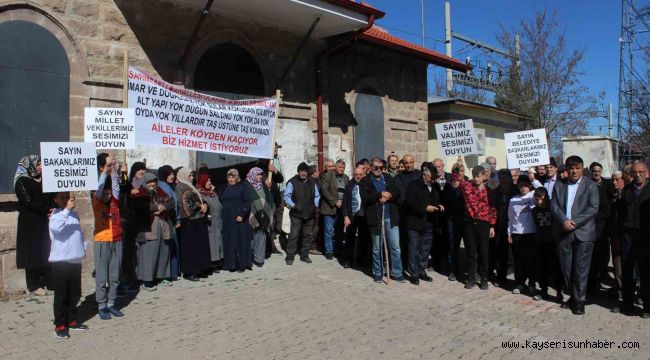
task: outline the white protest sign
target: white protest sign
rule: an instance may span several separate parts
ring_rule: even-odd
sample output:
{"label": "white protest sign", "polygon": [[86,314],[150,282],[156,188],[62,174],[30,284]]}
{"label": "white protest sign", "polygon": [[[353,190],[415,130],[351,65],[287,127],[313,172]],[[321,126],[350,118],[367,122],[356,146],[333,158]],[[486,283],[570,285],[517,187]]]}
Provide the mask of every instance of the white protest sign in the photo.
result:
{"label": "white protest sign", "polygon": [[96,149],[94,143],[68,142],[40,142],[42,172],[43,192],[47,193],[54,192],[97,190],[98,184],[98,178],[96,162]]}
{"label": "white protest sign", "polygon": [[135,68],[129,68],[128,105],[135,109],[136,128],[136,144],[141,145],[150,145],[251,157],[266,158],[273,158],[273,140],[277,98],[250,99],[246,100],[228,100],[199,93],[171,84],[147,74]]}
{"label": "white protest sign", "polygon": [[479,154],[477,143],[477,138],[472,119],[465,120],[455,121],[450,122],[435,124],[437,139],[441,155],[448,156],[475,155]]}
{"label": "white protest sign", "polygon": [[525,169],[533,166],[549,164],[550,160],[545,129],[537,129],[517,132],[505,133],[504,137],[507,154],[508,167],[511,168]]}
{"label": "white protest sign", "polygon": [[94,143],[97,149],[135,149],[135,110],[130,108],[84,108],[84,141]]}

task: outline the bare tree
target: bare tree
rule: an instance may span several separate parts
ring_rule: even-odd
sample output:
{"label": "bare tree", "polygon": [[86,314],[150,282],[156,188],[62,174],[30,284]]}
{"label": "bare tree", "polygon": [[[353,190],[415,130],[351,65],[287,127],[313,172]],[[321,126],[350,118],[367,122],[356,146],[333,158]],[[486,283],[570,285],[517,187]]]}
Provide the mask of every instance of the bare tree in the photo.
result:
{"label": "bare tree", "polygon": [[501,46],[512,54],[516,54],[516,45],[515,34],[519,34],[520,57],[509,59],[504,66],[507,70],[507,77],[502,88],[495,95],[495,104],[502,108],[529,116],[532,120],[523,126],[527,129],[545,128],[551,143],[551,148],[556,155],[561,147],[560,138],[564,136],[582,135],[586,133],[586,123],[595,108],[596,100],[579,81],[584,74],[580,69],[584,56],[584,49],[568,49],[564,35],[560,31],[556,13],[550,14],[544,11],[537,13],[531,21],[522,20],[517,26],[510,29],[503,28],[497,38]]}

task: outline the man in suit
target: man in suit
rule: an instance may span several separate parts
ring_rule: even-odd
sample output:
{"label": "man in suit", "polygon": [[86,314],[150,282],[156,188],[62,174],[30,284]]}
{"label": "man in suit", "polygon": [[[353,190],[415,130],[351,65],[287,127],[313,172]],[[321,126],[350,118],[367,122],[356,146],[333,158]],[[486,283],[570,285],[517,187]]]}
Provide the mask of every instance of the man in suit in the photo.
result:
{"label": "man in suit", "polygon": [[345,188],[349,181],[349,177],[344,173],[346,164],[344,160],[340,159],[334,164],[334,170],[329,170],[321,176],[320,180],[321,184],[321,195],[323,200],[320,204],[320,212],[323,218],[324,232],[325,255],[328,260],[332,260],[336,246],[337,256],[342,250],[341,244],[342,240],[343,217],[341,214],[341,209],[343,205],[343,199]]}
{"label": "man in suit", "polygon": [[566,159],[565,164],[569,175],[566,181],[555,183],[551,204],[551,210],[553,217],[553,234],[558,242],[559,259],[565,282],[565,287],[570,293],[571,297],[564,307],[570,307],[574,314],[581,315],[585,313],[586,292],[592,253],[597,236],[595,219],[599,208],[599,192],[597,184],[583,176],[584,161],[577,156],[571,156]]}

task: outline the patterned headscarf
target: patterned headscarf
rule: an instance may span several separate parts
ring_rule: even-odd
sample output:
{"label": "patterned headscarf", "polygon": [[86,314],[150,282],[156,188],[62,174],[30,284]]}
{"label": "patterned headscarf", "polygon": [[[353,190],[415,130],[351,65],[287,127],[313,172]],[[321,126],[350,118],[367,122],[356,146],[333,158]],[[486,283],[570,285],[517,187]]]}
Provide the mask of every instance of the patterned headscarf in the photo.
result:
{"label": "patterned headscarf", "polygon": [[237,183],[239,183],[241,180],[240,175],[238,170],[233,168],[234,169],[229,169],[227,172],[227,176],[231,176],[235,177]]}
{"label": "patterned headscarf", "polygon": [[263,170],[257,167],[254,167],[248,172],[247,177],[248,182],[257,190],[260,191],[262,190],[262,181],[257,181],[257,175],[262,174]]}
{"label": "patterned headscarf", "polygon": [[177,180],[181,183],[186,185],[197,195],[201,202],[202,202],[202,198],[201,194],[198,190],[193,184],[189,177],[194,171],[192,169],[185,167],[183,167],[178,171],[177,176]]}
{"label": "patterned headscarf", "polygon": [[40,161],[40,155],[27,155],[22,157],[18,164],[14,178],[14,187],[18,180],[22,177],[27,177],[40,182],[40,176],[37,171],[37,166]]}
{"label": "patterned headscarf", "polygon": [[208,174],[204,173],[204,174],[199,175],[196,184],[197,182],[197,187],[202,195],[205,196],[212,197],[216,196],[214,191],[210,191],[206,189],[207,182],[210,181],[210,177]]}

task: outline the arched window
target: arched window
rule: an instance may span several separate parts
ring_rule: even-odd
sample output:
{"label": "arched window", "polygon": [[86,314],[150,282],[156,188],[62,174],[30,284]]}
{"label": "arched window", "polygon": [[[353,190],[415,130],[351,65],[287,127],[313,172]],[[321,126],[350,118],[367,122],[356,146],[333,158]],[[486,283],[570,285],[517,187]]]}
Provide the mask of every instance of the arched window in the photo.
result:
{"label": "arched window", "polygon": [[357,95],[355,104],[354,115],[357,122],[355,129],[354,143],[355,149],[355,161],[365,158],[369,159],[375,156],[384,157],[384,111],[381,98],[376,91],[370,88],[364,88]]}
{"label": "arched window", "polygon": [[0,129],[0,140],[3,150],[0,154],[0,193],[14,193],[13,178],[18,160],[26,154],[40,154],[40,142],[69,141],[70,68],[66,51],[56,37],[46,29],[32,22],[17,20],[0,23]]}

